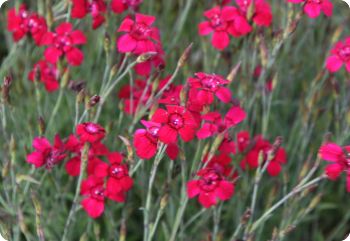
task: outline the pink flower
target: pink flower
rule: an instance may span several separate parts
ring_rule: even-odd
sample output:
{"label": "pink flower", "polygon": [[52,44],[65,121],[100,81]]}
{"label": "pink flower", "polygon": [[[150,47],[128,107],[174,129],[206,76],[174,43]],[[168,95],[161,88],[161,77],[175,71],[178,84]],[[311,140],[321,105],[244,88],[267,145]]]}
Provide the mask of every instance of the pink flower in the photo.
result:
{"label": "pink flower", "polygon": [[[190,99],[194,98],[202,105],[208,105],[214,102],[214,95],[224,103],[230,103],[232,96],[231,92],[228,88],[224,87],[229,83],[229,81],[218,75],[199,72],[195,74],[195,78],[188,78],[188,82],[190,87]],[[194,88],[195,92],[192,92]]]}
{"label": "pink flower", "polygon": [[193,198],[199,195],[198,201],[203,207],[208,208],[216,204],[218,199],[225,201],[231,198],[234,192],[234,184],[226,180],[222,174],[216,170],[212,168],[206,168],[201,170],[196,174],[199,176],[199,180],[192,180],[187,183],[187,194],[189,198]]}
{"label": "pink flower", "polygon": [[311,18],[317,18],[320,14],[322,12],[328,17],[330,17],[332,15],[333,9],[333,5],[331,1],[329,0],[287,0],[288,2],[295,3],[303,3],[304,5],[304,12]]}
{"label": "pink flower", "polygon": [[342,147],[334,143],[327,143],[323,145],[322,145],[319,150],[319,154],[321,158],[329,162],[329,163],[326,167],[325,172],[327,176],[330,180],[334,180],[338,179],[341,174],[345,172],[346,174],[346,188],[347,192],[350,192],[350,160],[349,156],[350,146],[348,146]]}
{"label": "pink flower", "polygon": [[37,168],[44,166],[45,166],[46,169],[51,170],[53,166],[59,163],[66,157],[64,145],[59,136],[57,135],[56,134],[54,141],[54,145],[52,146],[48,140],[46,138],[42,137],[35,137],[33,141],[33,147],[35,151],[27,155],[27,157],[26,161],[31,164],[32,164]]}
{"label": "pink flower", "polygon": [[9,9],[7,17],[7,27],[8,31],[12,32],[14,41],[16,42],[22,39],[26,34],[30,33],[34,40],[37,45],[40,45],[41,39],[43,35],[47,32],[47,25],[44,17],[42,17],[35,13],[31,13],[26,10],[26,6],[24,4],[20,5],[18,13],[17,14],[15,8]]}
{"label": "pink flower", "polygon": [[28,77],[29,80],[33,81],[35,80],[35,76],[37,73],[39,77],[39,81],[43,83],[45,85],[45,89],[49,92],[53,92],[59,88],[58,75],[59,74],[57,69],[56,66],[44,60],[40,60],[40,61],[36,63],[31,71],[29,72]]}
{"label": "pink flower", "polygon": [[175,106],[167,105],[166,110],[158,108],[152,117],[152,122],[156,122],[162,124],[160,128],[158,133],[159,137],[159,140],[166,144],[168,144],[176,142],[178,134],[179,134],[183,141],[187,142],[193,140],[197,126],[197,124],[192,115],[185,107],[181,106]]}
{"label": "pink flower", "polygon": [[156,43],[160,42],[160,39],[158,29],[152,26],[153,22],[155,21],[155,17],[136,13],[135,17],[135,21],[127,17],[123,21],[117,32],[124,32],[127,33],[118,38],[117,43],[117,47],[119,52],[124,53],[131,52],[138,55],[143,53],[150,52],[157,52]]}
{"label": "pink flower", "polygon": [[105,137],[105,129],[99,125],[95,123],[87,122],[88,123],[84,123],[77,125],[76,130],[77,134],[82,142],[89,142],[91,143],[98,142]]}
{"label": "pink flower", "polygon": [[331,72],[337,72],[345,63],[345,67],[348,72],[350,72],[350,37],[349,37],[343,42],[341,41],[337,42],[331,51],[331,55],[327,58],[326,63],[326,68]]}
{"label": "pink flower", "polygon": [[86,38],[83,32],[79,30],[72,30],[72,23],[64,22],[59,25],[56,29],[55,33],[51,32],[47,32],[43,37],[40,43],[48,46],[44,53],[46,60],[54,64],[57,63],[60,57],[65,56],[69,64],[73,66],[77,66],[81,64],[84,58],[84,55],[82,51],[75,46],[78,45],[82,45],[86,43]]}
{"label": "pink flower", "polygon": [[[141,120],[141,122],[147,129],[137,129],[134,135],[134,141],[133,143],[136,150],[136,154],[143,159],[150,159],[155,156],[158,149],[159,130],[162,124],[156,122],[148,121]],[[179,149],[176,143],[170,143],[167,147],[166,152],[170,159],[175,160],[177,157]]]}
{"label": "pink flower", "polygon": [[207,35],[213,32],[212,39],[212,45],[219,50],[223,50],[228,46],[230,41],[229,34],[235,37],[239,37],[248,34],[252,29],[245,17],[239,12],[237,8],[230,6],[226,6],[221,8],[218,6],[204,12],[204,16],[209,20],[202,22],[198,25],[199,35]]}
{"label": "pink flower", "polygon": [[104,0],[71,0],[73,1],[73,5],[71,15],[72,13],[72,18],[76,18],[80,19],[85,17],[90,12],[93,20],[92,26],[93,24],[93,29],[95,29],[99,27],[105,21],[104,12],[105,14],[107,8],[106,4]]}
{"label": "pink flower", "polygon": [[227,128],[235,126],[241,122],[246,118],[246,113],[243,108],[242,108],[238,106],[234,106],[230,108],[230,109],[225,116],[225,120],[224,120],[226,127]]}
{"label": "pink flower", "polygon": [[123,12],[128,9],[137,10],[139,6],[143,1],[144,0],[112,0],[111,5],[111,7],[112,11],[118,14],[122,13]]}
{"label": "pink flower", "polygon": [[110,164],[103,162],[96,166],[95,169],[94,175],[100,178],[104,178],[107,177],[106,193],[108,197],[115,201],[120,202],[124,202],[124,198],[119,197],[124,197],[124,193],[128,191],[132,188],[133,184],[133,179],[129,175],[129,173],[127,165],[122,163],[123,156],[118,152],[111,152],[107,157],[110,163]]}
{"label": "pink flower", "polygon": [[268,27],[271,25],[272,21],[272,14],[271,7],[268,2],[265,2],[265,0],[236,0],[237,5],[239,6],[241,11],[246,15],[248,14],[248,11],[252,4],[254,4],[253,6],[254,8],[252,18],[256,25],[261,26]]}
{"label": "pink flower", "polygon": [[84,198],[81,202],[81,204],[84,209],[90,217],[95,218],[101,216],[104,211],[105,205],[104,205],[106,194],[106,192],[104,186],[104,180],[101,178],[97,178],[93,176],[89,176],[85,181],[84,179],[81,186],[81,190],[80,194],[84,196]]}

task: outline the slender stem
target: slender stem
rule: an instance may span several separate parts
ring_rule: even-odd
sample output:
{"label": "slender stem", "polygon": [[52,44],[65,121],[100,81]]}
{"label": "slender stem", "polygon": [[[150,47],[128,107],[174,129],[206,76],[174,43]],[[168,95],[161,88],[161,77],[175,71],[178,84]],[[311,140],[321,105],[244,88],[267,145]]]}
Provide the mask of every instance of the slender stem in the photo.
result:
{"label": "slender stem", "polygon": [[316,184],[325,178],[325,176],[321,176],[314,179],[303,185],[299,185],[293,190],[275,204],[262,215],[258,220],[254,222],[250,230],[250,234],[251,233],[257,229],[261,224],[261,223],[270,217],[272,213],[282,205],[288,200],[292,197],[309,187]]}
{"label": "slender stem", "polygon": [[88,143],[85,143],[82,154],[81,162],[80,167],[80,172],[76,189],[75,194],[73,201],[72,206],[69,213],[65,226],[62,238],[62,241],[66,241],[69,229],[71,222],[74,217],[76,210],[77,206],[77,202],[78,200],[82,182],[86,166],[87,166],[88,159],[89,145]]}
{"label": "slender stem", "polygon": [[164,153],[166,149],[166,145],[162,143],[159,148],[158,152],[156,156],[151,170],[147,193],[146,202],[144,210],[144,236],[143,240],[146,241],[149,239],[150,233],[150,218],[149,216],[151,207],[152,199],[152,191],[155,178],[158,166],[159,166],[160,162],[164,155]]}
{"label": "slender stem", "polygon": [[47,126],[46,130],[49,130],[55,117],[62,102],[64,92],[64,88],[62,86],[60,89],[58,98],[54,107],[48,123]]}

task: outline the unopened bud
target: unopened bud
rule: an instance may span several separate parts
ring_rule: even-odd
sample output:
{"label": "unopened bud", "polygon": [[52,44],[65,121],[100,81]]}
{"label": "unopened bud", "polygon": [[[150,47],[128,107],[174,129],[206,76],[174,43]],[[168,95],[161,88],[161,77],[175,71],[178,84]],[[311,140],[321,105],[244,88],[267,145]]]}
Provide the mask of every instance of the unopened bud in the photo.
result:
{"label": "unopened bud", "polygon": [[111,40],[109,35],[106,31],[104,39],[104,49],[107,54],[110,52],[110,46]]}
{"label": "unopened bud", "polygon": [[226,79],[230,82],[232,82],[235,78],[241,65],[241,62],[237,63],[239,64],[236,64],[229,74]]}
{"label": "unopened bud", "polygon": [[10,96],[9,98],[10,87],[12,82],[12,78],[10,76],[6,76],[4,79],[2,87],[2,98],[4,103],[9,103],[9,100]]}
{"label": "unopened bud", "polygon": [[178,67],[183,67],[186,63],[188,59],[192,49],[193,43],[191,43],[185,50],[180,58],[178,62]]}
{"label": "unopened bud", "polygon": [[96,95],[95,95],[91,97],[89,101],[89,106],[90,108],[93,107],[100,102],[100,98],[101,100],[100,96]]}
{"label": "unopened bud", "polygon": [[61,88],[63,88],[67,86],[69,79],[70,72],[68,67],[64,72],[61,80]]}
{"label": "unopened bud", "polygon": [[160,209],[162,209],[163,210],[167,205],[169,196],[168,198],[168,194],[166,194],[161,198],[160,205]]}
{"label": "unopened bud", "polygon": [[148,53],[141,54],[141,55],[137,57],[136,61],[137,63],[141,63],[145,62],[149,60],[153,57],[157,55],[157,52],[146,52]]}
{"label": "unopened bud", "polygon": [[44,134],[45,133],[46,125],[44,120],[42,116],[41,115],[38,119],[38,123],[39,133],[40,136]]}

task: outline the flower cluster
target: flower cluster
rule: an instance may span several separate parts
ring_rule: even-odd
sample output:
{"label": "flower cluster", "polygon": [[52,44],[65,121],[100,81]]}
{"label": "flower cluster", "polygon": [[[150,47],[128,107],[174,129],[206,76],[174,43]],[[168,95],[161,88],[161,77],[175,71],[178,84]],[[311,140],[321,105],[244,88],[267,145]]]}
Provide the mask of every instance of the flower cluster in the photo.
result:
{"label": "flower cluster", "polygon": [[[208,35],[213,33],[211,42],[214,47],[219,50],[225,49],[229,44],[230,40],[229,36],[238,37],[244,36],[252,31],[252,27],[249,22],[251,18],[254,23],[258,26],[269,27],[272,22],[272,17],[271,8],[269,4],[263,0],[236,0],[238,7],[224,5],[223,7],[217,6],[204,12],[204,15],[207,19],[207,21],[202,22],[198,25],[199,35]],[[252,12],[252,16],[249,16],[250,12]]]}
{"label": "flower cluster", "polygon": [[[89,122],[77,125],[75,134],[70,135],[64,143],[57,134],[53,146],[45,137],[38,137],[34,138],[33,143],[34,152],[27,155],[27,162],[34,165],[37,168],[44,166],[47,169],[51,170],[53,166],[58,164],[68,157],[69,159],[65,165],[67,173],[72,176],[79,176],[81,171],[83,150],[86,142],[90,144],[87,155],[87,166],[86,170],[88,177],[82,182],[81,189],[81,195],[84,196],[81,204],[90,217],[95,218],[99,217],[104,212],[104,205],[106,198],[118,202],[124,202],[126,192],[130,190],[133,185],[133,181],[129,175],[128,166],[124,163],[122,154],[118,152],[112,152],[101,142],[105,135],[105,130],[99,124]],[[106,158],[108,163],[104,162],[101,158]]]}

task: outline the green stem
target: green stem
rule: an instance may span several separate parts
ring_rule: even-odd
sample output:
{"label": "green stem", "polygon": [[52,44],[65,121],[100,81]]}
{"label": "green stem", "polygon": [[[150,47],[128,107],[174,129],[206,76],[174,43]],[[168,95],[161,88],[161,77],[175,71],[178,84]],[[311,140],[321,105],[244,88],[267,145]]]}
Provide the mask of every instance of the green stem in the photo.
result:
{"label": "green stem", "polygon": [[89,144],[87,143],[85,143],[82,153],[82,155],[80,167],[80,172],[76,189],[75,194],[73,201],[72,206],[69,213],[65,226],[62,238],[62,241],[66,241],[70,225],[75,214],[77,209],[77,202],[79,197],[81,186],[81,185],[88,160]]}

